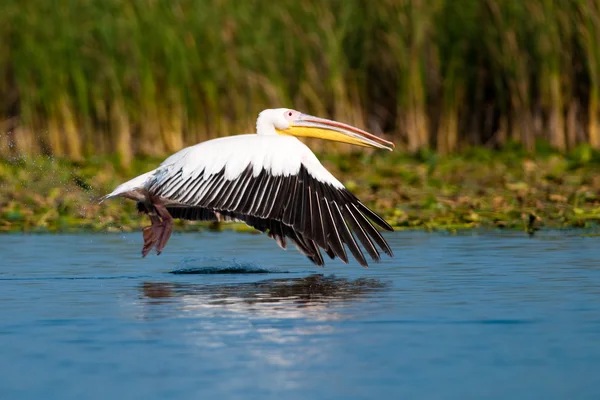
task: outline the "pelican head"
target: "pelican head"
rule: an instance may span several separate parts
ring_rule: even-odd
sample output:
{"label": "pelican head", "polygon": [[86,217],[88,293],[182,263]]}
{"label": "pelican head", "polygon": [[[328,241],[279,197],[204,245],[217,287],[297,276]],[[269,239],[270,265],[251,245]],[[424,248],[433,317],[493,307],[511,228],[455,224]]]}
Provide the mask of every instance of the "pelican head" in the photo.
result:
{"label": "pelican head", "polygon": [[310,137],[351,144],[366,147],[385,149],[392,151],[394,144],[355,127],[339,122],[313,116],[292,109],[281,108],[277,109],[269,109],[261,112],[257,121],[257,134],[273,134],[288,135],[300,137]]}

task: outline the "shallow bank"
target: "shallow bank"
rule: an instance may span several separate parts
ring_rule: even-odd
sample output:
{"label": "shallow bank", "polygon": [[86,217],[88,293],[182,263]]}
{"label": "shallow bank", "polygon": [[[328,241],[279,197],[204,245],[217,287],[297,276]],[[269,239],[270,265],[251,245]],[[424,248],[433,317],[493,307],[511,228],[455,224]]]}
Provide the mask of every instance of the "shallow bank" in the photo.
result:
{"label": "shallow bank", "polygon": [[[586,145],[566,155],[541,150],[535,157],[528,157],[518,146],[498,153],[482,148],[474,148],[454,156],[441,156],[426,151],[415,156],[364,152],[320,155],[323,164],[366,204],[382,215],[397,229],[453,230],[486,227],[533,230],[545,227],[594,227],[600,219],[600,156]],[[48,157],[31,158],[5,158],[0,160],[0,231],[42,232],[87,231],[133,231],[147,224],[146,218],[137,214],[132,201],[114,200],[98,204],[98,198],[123,181],[155,167],[162,159],[136,159],[129,170],[121,169],[116,159],[94,158],[79,163]],[[178,221],[178,229],[230,229],[253,231],[242,225],[221,225]]]}

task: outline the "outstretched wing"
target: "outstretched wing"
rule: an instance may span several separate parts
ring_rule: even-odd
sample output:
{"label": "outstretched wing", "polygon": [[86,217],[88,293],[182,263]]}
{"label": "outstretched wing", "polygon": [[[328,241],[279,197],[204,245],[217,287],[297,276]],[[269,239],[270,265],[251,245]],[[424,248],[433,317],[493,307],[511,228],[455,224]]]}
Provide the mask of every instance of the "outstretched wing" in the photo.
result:
{"label": "outstretched wing", "polygon": [[[221,153],[228,157],[217,172],[214,168],[215,162],[200,162],[207,149],[188,152],[183,159],[174,160],[160,168],[146,187],[149,194],[165,201],[168,209],[175,218],[198,220],[215,219],[238,220],[269,234],[284,248],[287,238],[317,265],[324,265],[319,246],[332,258],[336,256],[347,263],[346,246],[360,264],[366,267],[367,262],[358,241],[374,261],[380,260],[380,250],[389,255],[393,255],[389,246],[375,226],[391,231],[392,227],[362,203],[323,167],[309,149],[295,138],[279,137],[268,138],[255,136],[256,140],[252,149],[253,157],[240,160],[245,155],[242,150],[231,150],[232,141],[222,142],[222,148],[227,144],[229,148]],[[190,158],[194,158],[195,168],[190,168]],[[243,139],[247,147],[249,141],[247,137]]]}

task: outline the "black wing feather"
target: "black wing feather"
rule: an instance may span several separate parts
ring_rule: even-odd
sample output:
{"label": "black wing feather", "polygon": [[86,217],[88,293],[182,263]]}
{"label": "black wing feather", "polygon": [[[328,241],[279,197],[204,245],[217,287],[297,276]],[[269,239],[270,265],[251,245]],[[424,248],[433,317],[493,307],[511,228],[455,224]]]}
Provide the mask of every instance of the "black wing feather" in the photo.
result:
{"label": "black wing feather", "polygon": [[[345,188],[339,188],[320,181],[311,175],[305,167],[301,166],[297,174],[273,176],[263,169],[256,177],[250,164],[235,180],[226,180],[224,169],[206,178],[202,173],[193,179],[182,177],[182,171],[178,171],[162,181],[154,181],[148,189],[150,195],[159,197],[166,201],[168,210],[174,218],[211,221],[241,221],[273,238],[284,249],[289,241],[316,265],[324,265],[321,249],[331,258],[339,257],[343,262],[349,262],[345,247],[362,266],[369,266],[354,236],[374,261],[378,261],[380,256],[377,246],[389,256],[393,254],[388,244],[373,224],[392,232],[392,227],[379,216],[367,207]],[[144,206],[137,205],[141,212]]]}

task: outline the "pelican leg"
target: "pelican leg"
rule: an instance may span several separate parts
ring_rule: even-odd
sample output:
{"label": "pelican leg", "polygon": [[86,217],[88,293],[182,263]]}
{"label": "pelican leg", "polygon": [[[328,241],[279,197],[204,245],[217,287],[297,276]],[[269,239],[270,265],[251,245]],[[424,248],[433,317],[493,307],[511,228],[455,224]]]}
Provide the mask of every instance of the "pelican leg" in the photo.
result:
{"label": "pelican leg", "polygon": [[163,204],[159,203],[155,203],[154,205],[158,215],[162,219],[157,229],[157,238],[158,242],[156,246],[157,255],[160,255],[167,243],[171,235],[173,227],[173,219],[169,212]]}
{"label": "pelican leg", "polygon": [[145,257],[156,244],[158,239],[157,233],[160,233],[158,228],[161,223],[161,218],[153,211],[149,211],[148,215],[151,221],[151,226],[148,226],[143,229],[143,233],[144,243],[142,251],[142,257]]}
{"label": "pelican leg", "polygon": [[144,244],[142,250],[142,257],[146,257],[149,252],[156,246],[157,255],[161,254],[171,235],[173,227],[173,218],[163,204],[155,198],[151,198],[151,205],[147,205],[141,209],[141,211],[147,213],[151,221],[151,225],[144,228],[143,231]]}

